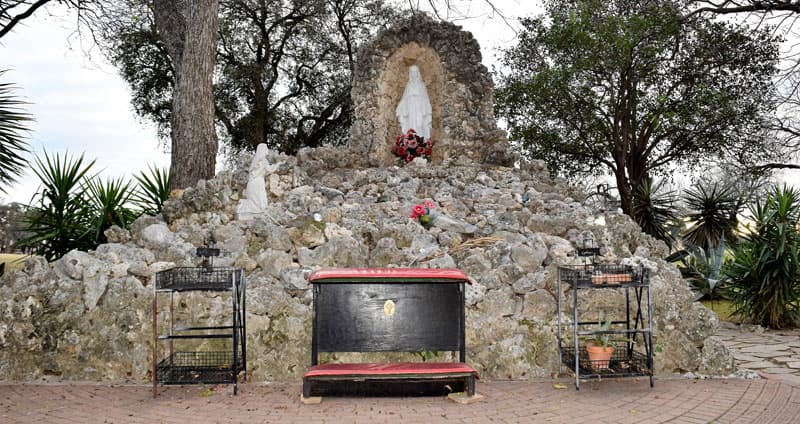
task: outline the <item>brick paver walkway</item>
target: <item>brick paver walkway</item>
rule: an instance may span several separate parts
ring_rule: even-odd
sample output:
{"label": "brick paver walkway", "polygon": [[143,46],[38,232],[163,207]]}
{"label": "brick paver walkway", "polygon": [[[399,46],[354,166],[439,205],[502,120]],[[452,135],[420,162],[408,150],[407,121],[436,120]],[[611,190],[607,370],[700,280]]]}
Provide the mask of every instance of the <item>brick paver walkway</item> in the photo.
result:
{"label": "brick paver walkway", "polygon": [[685,423],[797,423],[800,416],[800,388],[772,380],[696,380],[658,378],[652,390],[645,379],[605,380],[599,383],[586,382],[578,392],[567,379],[558,380],[566,389],[554,388],[554,381],[534,382],[479,382],[477,389],[485,398],[478,403],[467,405],[456,404],[441,397],[413,398],[325,398],[319,405],[304,405],[299,402],[300,384],[242,384],[238,396],[233,397],[229,386],[218,386],[212,391],[199,386],[163,386],[158,399],[152,399],[149,385],[119,386],[80,384],[54,384],[40,385],[22,384],[0,385],[0,422],[87,423],[176,423],[183,422],[322,423],[490,423],[581,422],[594,420],[604,423],[662,422]]}

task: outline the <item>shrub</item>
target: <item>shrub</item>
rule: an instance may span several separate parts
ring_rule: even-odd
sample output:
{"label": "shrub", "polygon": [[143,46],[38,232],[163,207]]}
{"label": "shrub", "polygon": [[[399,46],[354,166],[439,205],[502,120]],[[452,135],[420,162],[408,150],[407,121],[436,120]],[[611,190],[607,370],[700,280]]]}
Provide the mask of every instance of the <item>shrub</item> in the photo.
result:
{"label": "shrub", "polygon": [[51,157],[45,151],[43,160],[36,156],[36,166],[33,170],[39,179],[41,186],[35,195],[31,206],[24,220],[25,230],[30,235],[20,241],[20,245],[32,248],[35,253],[45,257],[50,261],[62,256],[73,249],[87,250],[95,246],[92,228],[92,208],[87,195],[88,190],[84,178],[95,162],[93,161],[85,165],[83,155],[73,160],[68,155]]}
{"label": "shrub", "polygon": [[148,171],[142,171],[133,177],[138,181],[138,186],[132,198],[133,202],[141,209],[144,214],[152,215],[156,215],[160,213],[164,202],[169,198],[170,192],[169,168],[164,168],[160,169],[154,166],[148,166]]}
{"label": "shrub", "polygon": [[689,249],[677,251],[665,259],[670,262],[676,262],[683,278],[692,285],[693,289],[698,295],[698,299],[728,299],[727,287],[722,283],[721,272],[722,263],[726,260],[723,254],[716,254],[706,255],[705,250],[692,245]]}
{"label": "shrub", "polygon": [[[31,248],[36,254],[44,256],[49,260],[54,260],[75,249],[84,250],[94,249],[101,243],[106,242],[104,231],[114,224],[125,229],[143,212],[154,214],[159,213],[163,202],[169,195],[168,171],[150,167],[150,174],[140,173],[136,178],[140,183],[135,191],[129,183],[120,178],[102,180],[89,173],[95,161],[85,163],[83,155],[74,160],[67,155],[50,157],[45,151],[43,160],[37,156],[35,172],[41,184],[23,221],[27,236],[18,242],[21,246]],[[135,204],[141,211],[132,209]]]}
{"label": "shrub", "polygon": [[752,322],[775,328],[781,328],[800,324],[800,234],[797,227],[800,216],[800,191],[785,187],[774,187],[762,201],[758,201],[750,207],[753,223],[747,226],[749,230],[732,248],[732,259],[725,267],[724,274],[733,294],[734,313]]}
{"label": "shrub", "polygon": [[655,182],[647,178],[642,184],[636,186],[634,191],[632,208],[634,220],[640,225],[642,231],[656,238],[665,242],[668,246],[672,246],[673,241],[669,229],[672,224],[677,221],[677,216],[674,209],[675,199],[674,192],[666,190],[663,180]]}
{"label": "shrub", "polygon": [[128,207],[133,193],[129,183],[125,182],[120,178],[103,181],[98,178],[88,180],[87,185],[93,209],[94,244],[98,244],[107,242],[104,231],[113,225],[123,228],[128,228],[133,221],[137,218],[138,214]]}

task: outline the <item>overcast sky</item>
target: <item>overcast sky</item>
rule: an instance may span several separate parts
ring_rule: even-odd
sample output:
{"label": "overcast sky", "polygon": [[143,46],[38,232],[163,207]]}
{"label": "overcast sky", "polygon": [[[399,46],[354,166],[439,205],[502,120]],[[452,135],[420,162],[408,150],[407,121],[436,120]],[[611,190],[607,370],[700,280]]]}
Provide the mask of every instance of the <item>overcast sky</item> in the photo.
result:
{"label": "overcast sky", "polygon": [[[35,117],[29,139],[33,153],[39,155],[45,150],[50,154],[69,152],[73,156],[83,153],[88,160],[96,159],[94,170],[105,177],[129,177],[150,165],[168,166],[169,156],[157,139],[154,127],[139,120],[131,110],[129,89],[118,75],[115,68],[104,62],[97,49],[89,59],[84,53],[88,46],[80,46],[81,39],[71,34],[75,31],[75,19],[67,12],[57,7],[51,7],[48,14],[41,9],[0,40],[0,69],[8,69],[2,80],[17,85],[16,95],[28,102],[26,110]],[[509,44],[514,38],[514,32],[498,17],[493,18],[482,2],[474,2],[470,15],[483,17],[456,22],[472,32],[483,46],[483,63],[490,67],[494,60],[496,47]],[[38,180],[29,170],[4,194],[0,193],[0,203],[17,202],[28,203],[38,186]],[[538,10],[539,1],[511,0],[495,0],[494,4],[508,12],[506,18],[528,15]],[[33,154],[28,158],[33,164]]]}

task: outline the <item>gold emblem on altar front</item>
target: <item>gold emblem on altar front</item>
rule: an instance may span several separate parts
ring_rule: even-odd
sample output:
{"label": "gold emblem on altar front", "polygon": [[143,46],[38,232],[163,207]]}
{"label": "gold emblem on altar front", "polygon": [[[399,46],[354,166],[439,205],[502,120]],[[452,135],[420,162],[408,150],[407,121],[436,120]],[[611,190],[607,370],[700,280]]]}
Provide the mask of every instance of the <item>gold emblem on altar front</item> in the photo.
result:
{"label": "gold emblem on altar front", "polygon": [[387,316],[393,316],[395,312],[395,303],[391,300],[387,300],[384,304],[383,311],[384,309],[384,314]]}

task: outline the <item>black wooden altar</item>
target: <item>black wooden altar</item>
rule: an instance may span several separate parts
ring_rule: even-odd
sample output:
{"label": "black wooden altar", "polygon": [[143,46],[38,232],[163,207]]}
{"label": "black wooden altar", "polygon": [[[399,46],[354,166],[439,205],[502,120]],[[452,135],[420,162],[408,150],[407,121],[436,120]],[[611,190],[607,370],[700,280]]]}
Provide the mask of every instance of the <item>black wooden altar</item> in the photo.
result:
{"label": "black wooden altar", "polygon": [[[313,318],[311,368],[304,376],[303,397],[337,394],[379,394],[384,395],[445,394],[451,391],[462,391],[474,396],[477,372],[465,363],[465,284],[470,282],[468,276],[458,269],[332,269],[316,271],[308,279],[313,285]],[[428,352],[457,351],[459,362],[424,362],[319,364],[319,352]]]}

